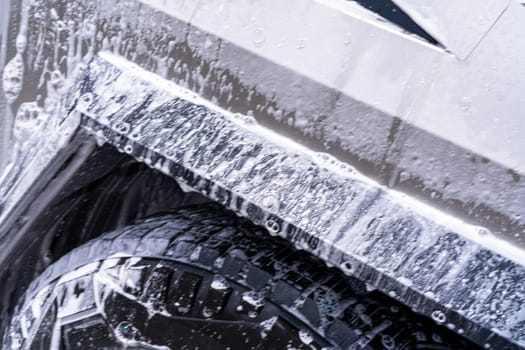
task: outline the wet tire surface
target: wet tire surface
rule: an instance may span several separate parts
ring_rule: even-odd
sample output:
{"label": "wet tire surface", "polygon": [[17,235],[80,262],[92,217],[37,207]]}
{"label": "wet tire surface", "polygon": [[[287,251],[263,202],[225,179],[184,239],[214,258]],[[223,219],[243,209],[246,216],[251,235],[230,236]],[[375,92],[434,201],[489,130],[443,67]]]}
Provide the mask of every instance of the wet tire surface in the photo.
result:
{"label": "wet tire surface", "polygon": [[3,349],[325,349],[475,349],[476,346],[376,291],[369,291],[364,283],[345,275],[306,253],[298,250],[282,239],[269,236],[265,230],[213,205],[202,205],[144,220],[136,224],[108,233],[76,249],[48,268],[29,288],[14,317],[4,340]]}

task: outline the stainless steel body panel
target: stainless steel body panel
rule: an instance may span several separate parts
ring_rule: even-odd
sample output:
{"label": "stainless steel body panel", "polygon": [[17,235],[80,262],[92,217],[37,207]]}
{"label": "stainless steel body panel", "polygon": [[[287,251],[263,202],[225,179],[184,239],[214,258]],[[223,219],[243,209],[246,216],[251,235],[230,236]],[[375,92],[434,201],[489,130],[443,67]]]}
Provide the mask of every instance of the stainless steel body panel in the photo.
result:
{"label": "stainless steel body panel", "polygon": [[[261,224],[279,226],[278,232],[332,264],[353,266],[349,272],[370,281],[372,285],[428,315],[444,313],[452,325],[482,345],[523,344],[523,255],[525,228],[524,144],[525,82],[525,35],[521,29],[525,8],[516,1],[492,1],[477,8],[469,1],[454,3],[455,13],[450,15],[440,5],[432,6],[428,22],[417,19],[425,13],[417,0],[395,1],[438,41],[435,45],[409,33],[351,2],[341,1],[174,1],[35,1],[3,1],[0,15],[3,74],[0,106],[3,110],[2,133],[1,233],[9,232],[21,203],[31,201],[29,190],[67,148],[79,125],[144,162],[151,161],[167,174]],[[166,115],[148,119],[154,109],[140,105],[150,95],[161,106],[176,97],[168,91],[178,87],[153,81],[166,79],[201,96],[196,104],[207,104],[217,112],[187,136],[189,148],[175,158],[156,150],[151,137],[139,144],[134,136],[100,120],[104,114],[121,113],[123,118],[143,118],[144,132],[155,123],[169,125]],[[207,140],[206,128],[236,125],[229,113],[238,113],[238,120],[258,122],[254,130],[243,124],[235,128],[255,144],[296,160],[285,165],[290,173],[305,172],[293,183],[286,177],[254,156],[247,169],[265,169],[268,183],[258,183],[245,194],[230,177],[207,168],[216,156],[207,154],[215,147],[249,147],[240,139],[230,139],[220,130]],[[129,78],[129,86],[83,70],[91,62],[89,69],[112,69]],[[97,93],[99,100],[82,108],[81,92]],[[233,202],[233,196],[254,205],[257,217]],[[312,160],[320,169],[303,180]],[[313,196],[303,203],[293,197],[302,192]],[[310,159],[315,152],[326,153],[327,161]],[[107,82],[107,97],[94,85]],[[342,175],[333,165],[356,169]],[[163,136],[178,135],[179,129],[166,129]],[[183,178],[194,172],[195,183]],[[121,103],[115,91],[127,96]],[[199,148],[191,149],[192,142],[200,141]],[[94,59],[101,51],[106,59]],[[148,111],[140,117],[133,113]]]}

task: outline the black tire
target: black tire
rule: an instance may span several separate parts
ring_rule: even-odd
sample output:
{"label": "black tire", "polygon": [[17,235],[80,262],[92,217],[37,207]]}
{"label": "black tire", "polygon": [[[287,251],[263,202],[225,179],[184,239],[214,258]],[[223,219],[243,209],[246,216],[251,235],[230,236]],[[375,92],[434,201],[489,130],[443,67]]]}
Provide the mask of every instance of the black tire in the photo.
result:
{"label": "black tire", "polygon": [[197,208],[186,208],[173,213],[149,219],[104,235],[74,250],[51,266],[31,284],[12,321],[3,343],[3,349],[285,349],[475,349],[473,345],[379,293],[367,290],[364,284],[324,265],[321,261],[293,247],[282,239],[270,236],[263,230],[215,206],[208,205]]}

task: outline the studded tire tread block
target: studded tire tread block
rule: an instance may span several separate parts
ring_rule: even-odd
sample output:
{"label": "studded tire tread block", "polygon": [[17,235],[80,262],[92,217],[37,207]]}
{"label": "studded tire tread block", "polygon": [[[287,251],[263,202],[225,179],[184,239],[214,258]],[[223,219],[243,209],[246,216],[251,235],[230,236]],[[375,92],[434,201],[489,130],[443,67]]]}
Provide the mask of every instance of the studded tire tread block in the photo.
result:
{"label": "studded tire tread block", "polygon": [[2,344],[4,349],[316,349],[476,349],[474,345],[376,291],[367,290],[365,284],[342,273],[279,238],[270,236],[265,230],[213,205],[185,208],[173,213],[164,214],[106,234],[74,250],[52,265],[30,285],[14,316]]}

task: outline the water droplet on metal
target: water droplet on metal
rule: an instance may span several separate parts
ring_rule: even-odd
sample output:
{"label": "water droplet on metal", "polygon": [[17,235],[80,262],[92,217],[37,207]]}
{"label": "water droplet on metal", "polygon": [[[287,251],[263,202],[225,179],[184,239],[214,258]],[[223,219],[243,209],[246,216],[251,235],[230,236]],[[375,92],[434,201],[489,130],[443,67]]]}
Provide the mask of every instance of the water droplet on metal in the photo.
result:
{"label": "water droplet on metal", "polygon": [[257,47],[261,47],[264,45],[266,38],[265,34],[263,29],[259,27],[254,30],[252,34],[252,40],[253,44]]}
{"label": "water droplet on metal", "polygon": [[436,310],[432,312],[431,317],[436,323],[441,324],[445,323],[446,321],[446,316],[443,312],[439,310]]}
{"label": "water droplet on metal", "polygon": [[302,38],[301,38],[297,40],[296,48],[300,50],[305,48],[306,46],[306,39]]}
{"label": "water droplet on metal", "polygon": [[277,234],[280,230],[280,225],[276,222],[275,221],[270,219],[271,220],[267,220],[265,224],[266,227],[270,233],[271,234]]}

